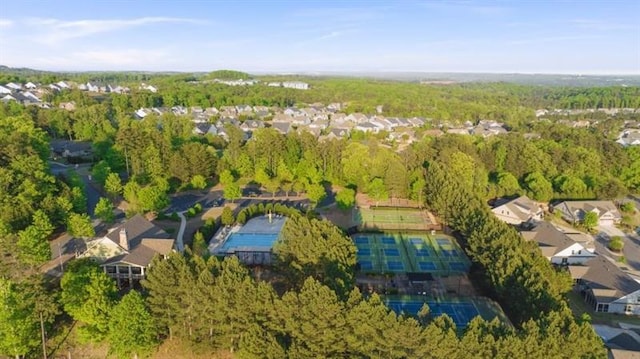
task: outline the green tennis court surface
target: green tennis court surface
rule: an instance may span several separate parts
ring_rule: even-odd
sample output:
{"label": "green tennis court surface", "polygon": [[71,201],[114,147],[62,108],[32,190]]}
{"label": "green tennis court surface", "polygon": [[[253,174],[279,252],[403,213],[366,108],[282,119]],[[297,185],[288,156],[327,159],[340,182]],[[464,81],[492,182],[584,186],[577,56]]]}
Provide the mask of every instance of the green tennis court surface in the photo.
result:
{"label": "green tennis court surface", "polygon": [[390,229],[403,230],[428,230],[433,224],[427,214],[420,210],[408,208],[375,208],[361,208],[355,211],[353,221],[362,229]]}
{"label": "green tennis court surface", "polygon": [[470,264],[469,260],[453,238],[442,235],[431,236],[426,234],[360,233],[353,236],[353,240],[357,248],[357,261],[360,271],[368,273],[428,273],[445,275],[468,272]]}

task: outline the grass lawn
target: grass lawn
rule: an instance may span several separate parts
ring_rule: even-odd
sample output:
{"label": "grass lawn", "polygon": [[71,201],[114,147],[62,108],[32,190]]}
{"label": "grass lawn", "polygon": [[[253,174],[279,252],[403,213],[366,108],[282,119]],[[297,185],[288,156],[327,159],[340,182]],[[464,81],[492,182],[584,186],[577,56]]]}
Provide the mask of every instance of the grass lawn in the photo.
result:
{"label": "grass lawn", "polygon": [[579,319],[585,312],[589,315],[593,324],[603,324],[617,327],[620,322],[636,325],[640,325],[640,317],[617,314],[605,313],[596,313],[589,307],[588,307],[579,293],[572,291],[567,294],[567,296],[569,305],[574,314],[575,317]]}

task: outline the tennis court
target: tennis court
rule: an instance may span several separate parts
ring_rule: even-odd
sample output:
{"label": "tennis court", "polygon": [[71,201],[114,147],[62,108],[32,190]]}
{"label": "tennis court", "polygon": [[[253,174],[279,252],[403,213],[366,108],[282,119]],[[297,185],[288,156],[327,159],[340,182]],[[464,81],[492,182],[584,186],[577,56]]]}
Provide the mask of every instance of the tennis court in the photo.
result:
{"label": "tennis court", "polygon": [[423,233],[417,234],[385,233],[360,233],[353,236],[354,243],[357,247],[357,257],[361,271],[372,273],[395,273],[402,272],[425,273],[448,275],[467,272],[470,266],[470,262],[462,250],[452,238],[442,235],[431,236]]}
{"label": "tennis court", "polygon": [[428,230],[430,226],[434,225],[427,214],[420,210],[409,208],[392,208],[388,207],[384,208],[373,207],[371,208],[360,208],[354,212],[354,216],[353,221],[362,229],[370,228],[396,230]]}
{"label": "tennis court", "polygon": [[425,303],[429,306],[430,314],[433,318],[446,314],[453,320],[457,328],[465,328],[471,320],[480,314],[478,309],[472,299],[463,300],[459,298],[455,300],[451,299],[440,301],[435,299],[418,296],[387,296],[382,298],[386,305],[392,310],[398,314],[403,314],[416,316]]}
{"label": "tennis court", "polygon": [[400,235],[362,233],[352,237],[357,248],[357,253],[358,263],[361,271],[373,273],[403,273],[411,270],[411,265],[401,241]]}

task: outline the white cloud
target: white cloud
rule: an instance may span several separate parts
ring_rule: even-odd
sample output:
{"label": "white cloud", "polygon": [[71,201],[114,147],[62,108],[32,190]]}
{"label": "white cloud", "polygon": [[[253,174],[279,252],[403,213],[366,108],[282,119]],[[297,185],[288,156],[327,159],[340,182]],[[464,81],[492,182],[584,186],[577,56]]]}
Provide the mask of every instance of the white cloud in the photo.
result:
{"label": "white cloud", "polygon": [[0,19],[0,28],[10,27],[15,23],[11,20],[7,19]]}
{"label": "white cloud", "polygon": [[200,24],[205,23],[201,20],[185,18],[163,17],[141,17],[143,18],[127,19],[93,20],[79,20],[67,21],[49,18],[33,18],[26,20],[26,26],[39,29],[44,31],[39,41],[48,44],[54,44],[68,39],[77,38],[129,28],[162,23],[183,23]]}

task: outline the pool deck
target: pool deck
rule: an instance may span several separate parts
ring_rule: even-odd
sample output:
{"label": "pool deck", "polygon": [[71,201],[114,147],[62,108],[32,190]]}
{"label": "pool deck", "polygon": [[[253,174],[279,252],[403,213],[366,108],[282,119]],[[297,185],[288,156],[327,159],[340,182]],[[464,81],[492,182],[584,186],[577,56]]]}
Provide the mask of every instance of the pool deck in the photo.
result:
{"label": "pool deck", "polygon": [[210,253],[214,255],[222,255],[240,251],[249,252],[266,252],[271,250],[271,246],[244,246],[240,247],[224,248],[226,242],[234,233],[247,234],[279,234],[287,218],[278,214],[271,217],[265,215],[252,218],[243,225],[237,225],[232,227],[226,226],[219,229],[214,235],[210,241],[208,247]]}

